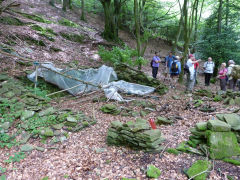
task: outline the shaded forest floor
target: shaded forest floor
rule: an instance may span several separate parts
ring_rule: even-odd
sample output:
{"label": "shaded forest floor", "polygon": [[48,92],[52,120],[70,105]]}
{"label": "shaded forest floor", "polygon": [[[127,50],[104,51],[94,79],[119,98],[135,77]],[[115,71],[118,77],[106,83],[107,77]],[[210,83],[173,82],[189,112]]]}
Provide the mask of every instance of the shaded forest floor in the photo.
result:
{"label": "shaded forest floor", "polygon": [[[182,153],[178,155],[169,154],[165,151],[160,158],[160,154],[150,154],[124,147],[107,146],[106,141],[107,130],[110,125],[111,121],[118,120],[124,123],[137,117],[131,117],[113,116],[108,114],[104,114],[98,109],[107,102],[92,103],[92,99],[96,96],[86,97],[73,97],[67,95],[64,97],[51,100],[53,106],[62,109],[68,108],[77,111],[81,111],[90,116],[94,113],[97,120],[97,124],[76,133],[69,133],[69,137],[67,141],[54,145],[55,149],[48,149],[48,144],[43,144],[38,141],[30,140],[31,144],[45,147],[44,152],[34,150],[25,158],[19,162],[9,164],[4,162],[12,154],[19,151],[18,147],[0,149],[0,167],[7,168],[6,175],[9,179],[37,180],[47,176],[51,179],[115,179],[128,178],[147,179],[145,171],[147,165],[152,164],[159,168],[162,173],[159,179],[177,179],[182,180],[187,179],[183,172],[183,168],[189,168],[194,161],[206,158],[190,154]],[[46,0],[32,3],[28,1],[18,0],[22,3],[21,8],[22,12],[41,15],[48,20],[55,22],[51,24],[37,22],[15,13],[14,17],[18,17],[23,23],[34,23],[42,27],[53,29],[57,35],[53,36],[56,41],[52,41],[33,30],[30,25],[18,26],[0,24],[1,29],[0,42],[22,55],[42,62],[49,61],[54,63],[58,67],[82,68],[99,66],[103,63],[97,54],[97,44],[106,43],[100,35],[104,25],[99,23],[99,18],[95,17],[87,16],[89,23],[79,21],[80,13],[76,11],[63,13],[59,6],[55,7],[49,6]],[[168,93],[159,99],[161,100],[147,99],[157,106],[157,110],[145,116],[144,119],[155,118],[159,116],[169,117],[178,116],[182,118],[173,124],[168,126],[164,125],[158,126],[166,140],[163,145],[169,147],[176,148],[179,143],[187,140],[190,134],[189,128],[194,126],[196,122],[207,121],[211,118],[212,114],[200,112],[198,108],[185,108],[193,102],[193,97],[183,93],[185,89],[184,85],[175,84],[175,88],[170,88]],[[1,56],[0,61],[1,63],[0,72],[5,72],[14,77],[25,75],[29,72],[33,71],[33,67],[24,66],[17,64],[11,57]],[[238,180],[240,177],[240,167],[219,161],[215,161],[215,169],[210,174],[210,179],[224,179],[226,175],[235,176]],[[151,57],[151,52],[161,50],[164,56],[170,50],[170,46],[161,41],[152,43],[149,47],[146,56]],[[205,102],[216,108],[216,112],[230,111],[237,107],[231,106],[225,106],[220,102],[215,102],[206,100]],[[82,36],[81,42],[74,42],[63,37],[62,33],[69,34],[74,33]],[[64,26],[56,23],[64,17],[79,25],[79,27],[74,27]],[[134,39],[130,38],[131,36],[125,32],[120,32],[123,41],[128,39],[127,45],[133,46]],[[30,37],[38,41],[43,41],[46,46],[39,46],[26,40]],[[203,85],[203,77],[199,76],[199,83],[195,89],[206,89]],[[158,78],[163,81],[164,66],[161,65]],[[133,107],[128,104],[116,104],[119,106],[129,107],[138,112],[138,107]],[[147,66],[142,69],[151,76],[151,69]],[[208,88],[214,91],[218,90],[218,85],[212,85]],[[143,100],[147,100],[142,97],[133,97],[134,99]],[[172,97],[177,95],[180,99],[176,99]],[[169,86],[170,82],[164,82]],[[15,43],[10,44],[13,39]],[[3,16],[9,16],[7,13]]]}

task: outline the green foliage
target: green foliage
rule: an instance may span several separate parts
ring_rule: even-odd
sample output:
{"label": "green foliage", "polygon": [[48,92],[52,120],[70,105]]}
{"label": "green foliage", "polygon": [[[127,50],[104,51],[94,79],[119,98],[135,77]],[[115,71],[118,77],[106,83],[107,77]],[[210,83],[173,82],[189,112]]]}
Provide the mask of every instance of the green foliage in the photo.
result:
{"label": "green foliage", "polygon": [[212,57],[215,62],[215,69],[214,74],[217,75],[218,68],[222,62],[226,62],[230,59],[233,59],[239,61],[240,55],[239,46],[240,48],[239,36],[239,32],[238,32],[234,30],[234,26],[230,27],[232,26],[227,27],[223,26],[221,33],[217,33],[217,19],[216,14],[211,15],[206,21],[204,28],[203,26],[203,31],[199,41],[196,43],[198,51],[203,59],[207,59],[208,57]]}
{"label": "green foliage", "polygon": [[[123,49],[119,47],[113,47],[111,51],[110,51],[106,49],[102,46],[99,46],[99,52],[98,52],[100,56],[104,62],[108,62],[114,65],[116,65],[120,63],[125,63],[132,66],[136,64],[138,64],[133,62],[133,58],[137,56],[137,51],[130,48],[127,46],[126,45]],[[143,61],[143,60],[139,58],[136,62]]]}
{"label": "green foliage", "polygon": [[6,175],[5,176],[4,174],[0,176],[0,180],[7,180]]}
{"label": "green foliage", "polygon": [[4,133],[0,133],[0,147],[2,148],[6,147],[10,148],[16,144],[16,142],[15,137],[9,136],[8,134]]}
{"label": "green foliage", "polygon": [[4,168],[0,166],[0,174],[3,173],[7,172],[6,171],[6,168]]}
{"label": "green foliage", "polygon": [[63,18],[58,21],[58,22],[60,25],[72,27],[78,28],[79,26],[79,25],[67,19]]}
{"label": "green foliage", "polygon": [[150,62],[142,57],[138,57],[134,62],[134,66],[143,65],[145,65],[149,63]]}
{"label": "green foliage", "polygon": [[19,153],[14,153],[14,156],[10,156],[9,159],[4,161],[4,162],[9,163],[19,162],[26,157],[25,153],[23,152],[17,152]]}
{"label": "green foliage", "polygon": [[218,95],[215,95],[215,97],[213,99],[214,102],[217,102],[222,101],[222,96]]}
{"label": "green foliage", "polygon": [[50,177],[46,176],[41,179],[42,180],[49,180],[49,178]]}

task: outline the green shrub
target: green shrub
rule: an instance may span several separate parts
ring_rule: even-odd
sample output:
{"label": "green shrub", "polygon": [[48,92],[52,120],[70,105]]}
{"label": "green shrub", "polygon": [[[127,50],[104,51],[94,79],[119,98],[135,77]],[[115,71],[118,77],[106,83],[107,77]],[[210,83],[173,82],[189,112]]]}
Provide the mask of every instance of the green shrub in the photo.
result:
{"label": "green shrub", "polygon": [[[123,49],[119,47],[113,47],[111,51],[107,50],[102,46],[99,46],[99,52],[98,52],[103,61],[106,62],[112,63],[114,65],[121,63],[125,63],[132,66],[139,63],[134,62],[133,59],[133,58],[137,56],[137,54],[136,50],[132,49],[127,46],[126,45]],[[142,60],[144,59],[140,58],[136,61],[144,61]]]}

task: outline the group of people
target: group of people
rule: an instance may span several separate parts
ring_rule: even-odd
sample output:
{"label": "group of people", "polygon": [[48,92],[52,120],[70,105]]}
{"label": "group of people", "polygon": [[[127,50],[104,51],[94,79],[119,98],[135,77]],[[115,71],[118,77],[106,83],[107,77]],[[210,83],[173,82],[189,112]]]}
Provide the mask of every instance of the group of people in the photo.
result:
{"label": "group of people", "polygon": [[[186,93],[187,92],[192,93],[193,89],[197,82],[197,74],[199,66],[199,61],[200,63],[201,59],[196,59],[193,54],[190,54],[186,63],[184,66],[184,70],[187,75]],[[226,68],[226,63],[222,63],[220,69],[218,73],[218,77],[220,81],[220,87],[222,91],[226,91],[227,83],[229,83],[229,89],[235,90],[237,82],[237,79],[234,79],[231,74],[235,63],[233,60],[229,60],[228,63],[228,68]],[[168,56],[165,57],[166,73],[170,74],[170,75],[173,79],[178,76],[181,72],[181,64],[179,56],[174,56],[172,52],[170,52]],[[206,62],[205,62],[203,66],[205,78],[205,86],[209,86],[210,85],[210,81],[214,71],[215,65],[215,63],[213,62],[211,57],[210,56]],[[154,56],[151,62],[152,69],[152,73],[153,79],[157,77],[158,70],[160,62],[162,62],[156,51]],[[239,82],[239,92],[240,90],[240,80]]]}
{"label": "group of people", "polygon": [[[166,68],[167,72],[171,75],[172,78],[177,77],[181,72],[181,64],[179,56],[174,56],[171,51],[168,56],[165,59]],[[152,74],[153,78],[156,78],[157,76],[159,65],[161,61],[160,57],[159,57],[157,52],[155,52],[155,55],[152,60]]]}

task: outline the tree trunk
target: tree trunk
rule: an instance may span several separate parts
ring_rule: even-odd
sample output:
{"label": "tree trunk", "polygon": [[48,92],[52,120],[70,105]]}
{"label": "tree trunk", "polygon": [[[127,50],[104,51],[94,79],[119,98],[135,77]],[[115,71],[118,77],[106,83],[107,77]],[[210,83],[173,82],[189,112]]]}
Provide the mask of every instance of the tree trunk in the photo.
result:
{"label": "tree trunk", "polygon": [[108,40],[112,40],[117,41],[118,39],[118,24],[120,11],[121,5],[121,0],[114,0],[114,3],[112,7],[111,0],[100,0],[100,1],[102,4],[104,9],[105,21],[105,26],[103,34],[103,37]]}
{"label": "tree trunk", "polygon": [[229,0],[226,0],[226,15],[225,24],[227,28],[228,26],[228,24],[229,20],[228,22],[229,18]]}
{"label": "tree trunk", "polygon": [[174,42],[172,50],[173,54],[175,54],[176,53],[177,45],[178,42],[182,31],[183,22],[183,18],[182,14],[179,21],[179,25],[177,33],[175,38],[175,42]]}
{"label": "tree trunk", "polygon": [[68,0],[69,5],[69,9],[72,9],[72,0]]}
{"label": "tree trunk", "polygon": [[49,3],[51,6],[56,6],[54,4],[54,0],[50,0]]}
{"label": "tree trunk", "polygon": [[69,5],[68,0],[63,0],[63,5],[62,10],[65,11],[67,10],[67,6]]}
{"label": "tree trunk", "polygon": [[81,20],[86,21],[85,16],[85,11],[84,0],[81,0],[81,12],[82,10],[81,15]]}
{"label": "tree trunk", "polygon": [[222,24],[222,0],[219,0],[218,16],[218,27],[217,31],[220,35],[221,34]]}
{"label": "tree trunk", "polygon": [[[140,57],[141,53],[141,46],[140,31],[140,20],[139,9],[139,5],[138,0],[134,0],[134,17],[135,23],[136,37],[137,49],[138,57]],[[138,66],[139,71],[140,70],[142,65],[140,63]]]}
{"label": "tree trunk", "polygon": [[184,0],[183,8],[184,24],[184,51],[183,58],[181,60],[181,66],[182,64],[181,68],[182,70],[179,77],[179,83],[182,83],[183,81],[184,69],[185,59],[187,59],[189,44],[189,40],[188,33],[189,35],[188,30],[189,32],[188,25],[188,10],[187,3],[188,5],[188,0]]}

